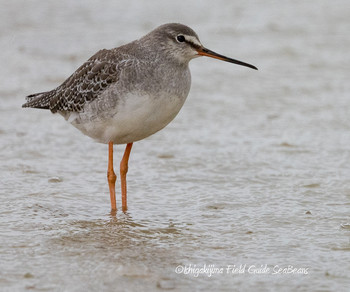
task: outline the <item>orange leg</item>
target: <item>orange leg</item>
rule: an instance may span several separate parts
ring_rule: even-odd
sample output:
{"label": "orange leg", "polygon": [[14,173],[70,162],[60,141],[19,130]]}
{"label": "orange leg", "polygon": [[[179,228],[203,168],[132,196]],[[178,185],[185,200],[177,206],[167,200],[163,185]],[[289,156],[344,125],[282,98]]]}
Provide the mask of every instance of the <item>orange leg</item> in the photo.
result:
{"label": "orange leg", "polygon": [[111,207],[112,211],[116,211],[116,202],[115,187],[116,177],[115,173],[113,169],[113,142],[109,142],[109,153],[108,166],[107,177],[109,186],[111,203]]}
{"label": "orange leg", "polygon": [[127,209],[127,192],[126,175],[128,171],[128,162],[131,150],[133,143],[128,143],[125,149],[125,151],[122,159],[120,165],[120,176],[121,182],[122,202],[122,210],[125,212]]}

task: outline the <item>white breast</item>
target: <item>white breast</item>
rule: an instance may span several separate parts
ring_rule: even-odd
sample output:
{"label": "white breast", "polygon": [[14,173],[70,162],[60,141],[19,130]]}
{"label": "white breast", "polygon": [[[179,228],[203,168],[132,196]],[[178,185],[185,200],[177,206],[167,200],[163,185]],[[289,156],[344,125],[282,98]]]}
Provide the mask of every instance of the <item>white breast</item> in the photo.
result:
{"label": "white breast", "polygon": [[138,95],[133,93],[129,93],[120,100],[118,102],[115,108],[109,108],[107,114],[104,108],[104,112],[100,112],[97,102],[93,102],[86,106],[83,113],[74,113],[64,117],[73,125],[87,135],[101,143],[107,143],[111,141],[116,144],[122,144],[134,142],[145,138],[155,133],[165,127],[169,122],[173,120],[183,105],[187,96],[182,97],[163,95],[157,95],[156,97],[147,95]]}

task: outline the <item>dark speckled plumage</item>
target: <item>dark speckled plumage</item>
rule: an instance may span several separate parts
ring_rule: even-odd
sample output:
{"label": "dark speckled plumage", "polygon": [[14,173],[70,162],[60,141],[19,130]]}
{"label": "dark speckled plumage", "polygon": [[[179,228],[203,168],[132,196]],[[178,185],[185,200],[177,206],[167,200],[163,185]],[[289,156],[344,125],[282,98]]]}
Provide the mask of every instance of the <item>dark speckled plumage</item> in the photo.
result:
{"label": "dark speckled plumage", "polygon": [[99,51],[81,66],[61,85],[52,91],[30,95],[27,98],[27,102],[22,107],[28,107],[50,109],[54,114],[58,111],[81,111],[86,103],[97,97],[111,84],[117,81],[118,77],[118,73],[115,62],[117,61],[115,54],[115,50],[108,50],[104,49]]}

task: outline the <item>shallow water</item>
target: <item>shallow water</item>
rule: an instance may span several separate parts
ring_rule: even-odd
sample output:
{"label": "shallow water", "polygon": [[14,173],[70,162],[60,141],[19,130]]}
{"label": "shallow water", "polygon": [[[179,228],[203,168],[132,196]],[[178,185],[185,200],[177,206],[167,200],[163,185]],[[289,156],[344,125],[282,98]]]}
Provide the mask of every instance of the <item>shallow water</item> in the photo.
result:
{"label": "shallow water", "polygon": [[[185,7],[174,1],[149,1],[142,3],[134,1],[104,1],[102,6],[96,1],[1,1],[0,20],[1,67],[0,72],[0,291],[151,291],[155,290],[198,291],[214,289],[225,291],[346,291],[350,284],[350,185],[349,56],[350,4],[346,0],[312,2],[308,1],[219,1],[187,1]],[[108,187],[106,182],[107,146],[93,142],[65,122],[62,117],[38,110],[20,109],[25,95],[50,89],[58,85],[98,49],[115,47],[139,37],[161,23],[176,21],[190,25],[209,49],[257,65],[259,72],[202,57],[191,62],[193,82],[189,98],[179,115],[167,128],[146,140],[135,143],[130,160],[128,179],[129,209],[127,213],[110,214]],[[121,156],[123,147],[115,147],[115,165]]]}

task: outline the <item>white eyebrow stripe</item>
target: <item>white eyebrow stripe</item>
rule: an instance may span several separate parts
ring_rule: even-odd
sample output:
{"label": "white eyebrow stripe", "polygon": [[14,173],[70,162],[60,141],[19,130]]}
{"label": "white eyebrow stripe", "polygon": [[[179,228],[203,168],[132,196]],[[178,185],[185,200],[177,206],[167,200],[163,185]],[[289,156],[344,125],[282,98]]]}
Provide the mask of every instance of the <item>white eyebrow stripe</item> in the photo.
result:
{"label": "white eyebrow stripe", "polygon": [[198,40],[198,39],[192,36],[184,35],[184,36],[186,40],[187,41],[197,46],[202,46],[202,45]]}

